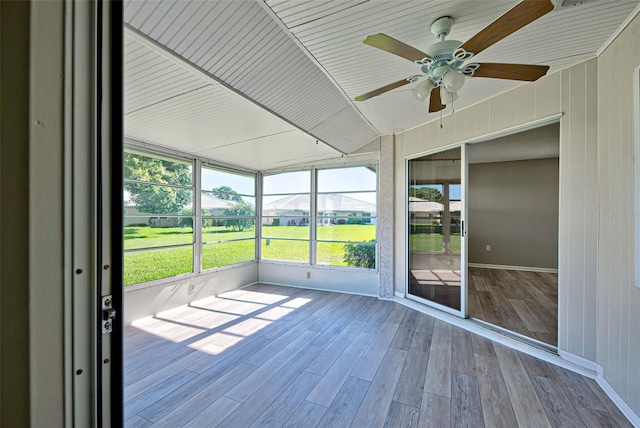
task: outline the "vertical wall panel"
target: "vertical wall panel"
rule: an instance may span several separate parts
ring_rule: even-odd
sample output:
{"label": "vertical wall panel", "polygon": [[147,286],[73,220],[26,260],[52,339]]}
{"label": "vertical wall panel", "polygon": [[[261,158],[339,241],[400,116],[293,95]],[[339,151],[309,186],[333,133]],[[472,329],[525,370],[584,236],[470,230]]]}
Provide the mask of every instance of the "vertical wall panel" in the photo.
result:
{"label": "vertical wall panel", "polygon": [[640,413],[640,370],[638,360],[640,353],[640,290],[633,285],[634,259],[633,243],[634,225],[634,188],[633,163],[633,100],[631,92],[633,70],[640,65],[640,49],[638,41],[640,30],[640,17],[636,16],[630,24],[598,59],[598,195],[599,209],[598,322],[597,362],[603,369],[605,379],[636,413]]}
{"label": "vertical wall panel", "polygon": [[561,73],[554,73],[538,80],[534,86],[535,88],[535,98],[536,118],[544,118],[561,112],[561,93],[558,89],[560,85]]}
{"label": "vertical wall panel", "polygon": [[404,295],[406,278],[405,251],[405,245],[406,209],[404,196],[405,190],[405,178],[404,174],[405,168],[405,133],[394,136],[395,151],[394,156],[394,173],[395,177],[394,184],[394,214],[395,218],[394,227],[394,291]]}
{"label": "vertical wall panel", "polygon": [[380,157],[378,174],[379,190],[378,199],[383,202],[379,203],[377,225],[379,256],[379,279],[380,285],[379,290],[381,298],[392,299],[394,295],[394,243],[393,239],[394,233],[394,208],[393,204],[384,203],[383,201],[392,200],[394,193],[394,143],[393,136],[382,136],[380,142]]}

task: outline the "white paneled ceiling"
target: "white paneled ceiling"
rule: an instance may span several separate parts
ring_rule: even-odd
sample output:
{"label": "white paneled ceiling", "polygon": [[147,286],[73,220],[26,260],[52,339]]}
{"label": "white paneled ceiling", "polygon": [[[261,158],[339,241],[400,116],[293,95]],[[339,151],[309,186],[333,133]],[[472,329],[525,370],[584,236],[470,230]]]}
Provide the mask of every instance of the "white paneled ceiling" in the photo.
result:
{"label": "white paneled ceiling", "polygon": [[[420,72],[412,62],[361,43],[366,36],[382,32],[422,50],[436,41],[429,29],[431,22],[442,16],[452,16],[455,22],[448,39],[466,41],[519,2],[512,0],[447,1],[355,0],[126,0],[125,5],[125,22],[135,37],[126,41],[126,130],[132,137],[197,153],[220,160],[258,169],[274,168],[297,162],[302,163],[340,155],[322,142],[348,154],[380,135],[400,132],[435,119],[437,114],[428,114],[428,105],[415,100],[411,94],[412,85],[404,86],[363,102],[352,101],[356,96]],[[553,0],[556,9],[477,55],[473,61],[550,65],[550,73],[592,57],[638,5],[638,0],[586,0],[579,6],[561,7],[562,0]],[[524,83],[505,80],[474,78],[467,81],[453,107],[460,109],[479,102]],[[275,114],[266,117],[258,106],[262,106]],[[254,101],[248,103],[237,92]]]}
{"label": "white paneled ceiling", "polygon": [[[447,39],[466,41],[519,2],[510,0],[454,1],[396,1],[340,2],[342,9],[328,6],[338,2],[325,2],[325,9],[311,6],[317,2],[306,3],[284,0],[266,0],[267,4],[303,45],[351,98],[419,73],[418,65],[362,43],[366,36],[381,32],[422,50],[437,41],[430,31],[430,24],[439,17],[451,15],[454,19],[453,29]],[[594,56],[600,48],[638,4],[638,0],[628,1],[590,0],[581,5],[569,7],[557,6],[555,10],[482,52],[474,58],[474,62],[500,62],[551,65],[550,73]],[[405,130],[436,118],[437,113],[428,114],[428,104],[416,102],[411,93],[412,85],[407,85],[366,101],[355,103],[357,107],[380,132],[388,134]],[[524,83],[504,80],[475,78],[467,81],[454,105],[458,110]],[[443,114],[451,112],[450,106]]]}
{"label": "white paneled ceiling", "polygon": [[227,163],[260,170],[310,160],[331,158],[341,155],[336,150],[310,136],[287,122],[263,109],[222,85],[180,63],[179,58],[173,58],[130,31],[126,31],[124,67],[125,81],[125,134],[128,138],[143,142],[148,142],[215,159]]}

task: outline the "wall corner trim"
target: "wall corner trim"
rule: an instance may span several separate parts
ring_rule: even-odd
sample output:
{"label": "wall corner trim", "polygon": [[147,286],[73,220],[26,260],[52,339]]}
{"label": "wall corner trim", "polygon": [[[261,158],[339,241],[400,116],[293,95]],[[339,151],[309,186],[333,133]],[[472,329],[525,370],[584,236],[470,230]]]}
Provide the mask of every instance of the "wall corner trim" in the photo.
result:
{"label": "wall corner trim", "polygon": [[634,427],[640,427],[640,418],[627,404],[609,383],[604,378],[604,371],[598,364],[597,376],[595,379],[598,384],[603,390],[608,397],[609,397],[622,413],[630,422]]}

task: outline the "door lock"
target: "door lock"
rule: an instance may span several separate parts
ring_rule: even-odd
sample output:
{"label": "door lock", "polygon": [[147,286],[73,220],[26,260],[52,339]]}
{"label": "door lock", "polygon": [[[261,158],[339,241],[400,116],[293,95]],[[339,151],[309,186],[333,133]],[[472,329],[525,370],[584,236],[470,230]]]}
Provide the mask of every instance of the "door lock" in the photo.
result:
{"label": "door lock", "polygon": [[116,312],[113,306],[112,295],[102,296],[102,334],[107,334],[112,332],[113,326],[113,321],[116,317]]}

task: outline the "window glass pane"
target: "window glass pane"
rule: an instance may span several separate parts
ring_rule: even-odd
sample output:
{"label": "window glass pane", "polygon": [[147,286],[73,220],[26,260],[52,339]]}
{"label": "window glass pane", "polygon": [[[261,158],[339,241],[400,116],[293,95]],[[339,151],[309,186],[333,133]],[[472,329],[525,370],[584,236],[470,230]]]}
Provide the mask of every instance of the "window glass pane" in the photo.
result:
{"label": "window glass pane", "polygon": [[273,218],[263,217],[262,237],[279,238],[309,239],[309,218],[299,218],[277,217]]}
{"label": "window glass pane", "polygon": [[[134,249],[176,245],[193,244],[193,240],[192,217],[173,217],[151,216],[149,217],[124,217],[124,249]],[[173,225],[173,227],[167,226],[169,224]]]}
{"label": "window glass pane", "polygon": [[342,194],[338,193],[322,194],[318,194],[317,199],[317,208],[319,216],[333,215],[336,216],[348,216],[361,217],[367,215],[376,215],[376,192],[367,192],[365,193],[350,193]]}
{"label": "window glass pane", "polygon": [[450,191],[449,197],[450,201],[460,201],[461,199],[461,184],[450,184],[449,187],[449,193]]}
{"label": "window glass pane", "polygon": [[255,216],[255,197],[243,197],[235,195],[230,199],[221,198],[221,196],[229,196],[227,195],[216,195],[209,192],[202,192],[201,203],[202,215],[209,216]]}
{"label": "window glass pane", "polygon": [[310,193],[310,171],[296,171],[277,174],[263,176],[263,194],[277,194],[300,193]]}
{"label": "window glass pane", "polygon": [[431,184],[427,185],[413,185],[409,186],[409,199],[410,203],[413,202],[429,201],[436,202],[441,202],[444,194],[443,185],[439,184]]}
{"label": "window glass pane", "polygon": [[208,243],[240,239],[253,238],[255,237],[255,232],[254,219],[202,219],[202,243]]}
{"label": "window glass pane", "polygon": [[377,177],[375,168],[365,167],[353,167],[349,168],[345,168],[318,170],[318,192],[360,191],[376,191],[377,187]]}
{"label": "window glass pane", "polygon": [[317,240],[345,241],[350,242],[360,242],[375,241],[376,237],[376,224],[365,223],[365,221],[371,221],[375,223],[375,218],[371,219],[359,218],[338,218],[335,224],[325,223],[321,223],[319,219],[317,230]]}
{"label": "window glass pane", "polygon": [[125,215],[130,214],[148,213],[157,215],[162,214],[175,214],[192,215],[192,190],[159,185],[131,183],[124,183],[123,202]]}
{"label": "window glass pane", "polygon": [[124,285],[128,285],[146,282],[192,272],[193,264],[193,245],[183,247],[127,252],[124,255]]}
{"label": "window glass pane", "polygon": [[223,171],[203,166],[202,170],[201,185],[202,191],[209,191],[216,195],[221,199],[231,199],[238,194],[251,196],[255,196],[255,180],[254,176],[250,176]]}
{"label": "window glass pane", "polygon": [[302,195],[297,195],[281,196],[283,195],[265,196],[263,199],[263,216],[308,216],[310,211],[310,194],[300,194]]}
{"label": "window glass pane", "polygon": [[164,183],[177,185],[190,186],[193,184],[192,173],[192,162],[175,160],[174,159],[136,153],[125,151],[124,156],[124,179],[143,181],[157,183]]}
{"label": "window glass pane", "polygon": [[205,244],[202,248],[202,270],[235,264],[255,259],[255,240],[248,240],[214,243],[216,244]]}
{"label": "window glass pane", "polygon": [[317,263],[325,265],[342,266],[354,267],[371,269],[375,269],[376,247],[374,243],[363,243],[347,244],[339,243],[317,242]]}
{"label": "window glass pane", "polygon": [[309,261],[309,242],[307,241],[279,240],[266,238],[262,240],[262,258],[268,260],[308,263]]}

